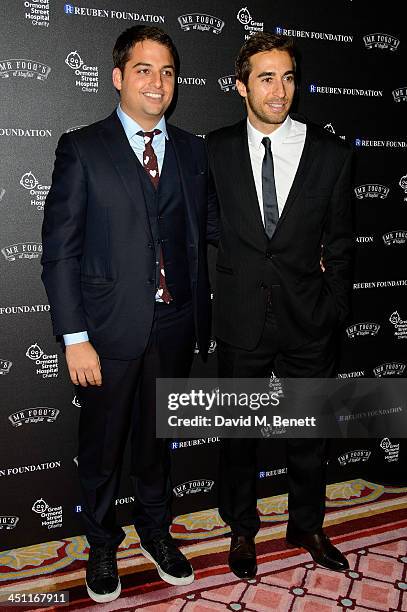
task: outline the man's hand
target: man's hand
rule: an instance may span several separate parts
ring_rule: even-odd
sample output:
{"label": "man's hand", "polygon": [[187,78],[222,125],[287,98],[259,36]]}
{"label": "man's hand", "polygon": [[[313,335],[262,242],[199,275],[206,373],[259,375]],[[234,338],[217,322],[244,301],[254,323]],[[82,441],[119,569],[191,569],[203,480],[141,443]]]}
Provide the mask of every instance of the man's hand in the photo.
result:
{"label": "man's hand", "polygon": [[98,355],[89,341],[66,345],[66,360],[71,380],[75,385],[88,386],[88,384],[100,386],[102,383],[101,369]]}

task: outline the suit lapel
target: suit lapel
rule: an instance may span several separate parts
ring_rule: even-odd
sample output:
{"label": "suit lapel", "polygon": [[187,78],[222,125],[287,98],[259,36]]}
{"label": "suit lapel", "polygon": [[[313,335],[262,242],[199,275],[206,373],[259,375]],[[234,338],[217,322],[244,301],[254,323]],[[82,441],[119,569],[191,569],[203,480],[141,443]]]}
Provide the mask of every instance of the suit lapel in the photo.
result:
{"label": "suit lapel", "polygon": [[[253,174],[249,150],[247,134],[247,123],[245,118],[236,127],[236,131],[230,147],[230,175],[229,179],[235,187],[236,191],[239,195],[236,201],[236,206],[240,207],[240,214],[244,220],[243,226],[247,232],[258,236],[260,231],[262,238],[266,237],[260,210]],[[228,165],[227,159],[225,164]]]}
{"label": "suit lapel", "polygon": [[290,209],[303,188],[305,180],[309,173],[310,168],[314,158],[315,135],[314,135],[311,127],[307,124],[307,131],[303,149],[298,167],[290,190],[280,218],[277,225],[274,236],[279,231]]}
{"label": "suit lapel", "polygon": [[128,141],[128,139],[115,110],[105,121],[101,123],[100,132],[100,136],[104,146],[107,150],[132,204],[132,209],[140,216],[143,226],[151,240],[151,231],[148,213],[143,191],[136,165],[138,160]]}

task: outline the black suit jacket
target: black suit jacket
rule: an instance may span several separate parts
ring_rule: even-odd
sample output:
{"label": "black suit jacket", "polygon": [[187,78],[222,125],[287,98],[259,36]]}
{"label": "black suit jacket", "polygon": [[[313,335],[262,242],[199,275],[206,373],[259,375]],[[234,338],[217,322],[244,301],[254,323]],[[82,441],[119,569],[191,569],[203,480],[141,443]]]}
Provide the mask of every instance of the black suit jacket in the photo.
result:
{"label": "black suit jacket", "polygon": [[[313,339],[321,337],[344,320],[348,311],[348,297],[351,279],[351,257],[352,243],[350,193],[351,151],[348,145],[315,125],[307,124],[307,134],[299,166],[281,216],[271,241],[265,235],[252,172],[248,146],[246,119],[237,124],[215,131],[209,135],[207,141],[210,169],[219,201],[221,220],[221,231],[218,251],[214,311],[215,332],[220,339],[235,346],[249,350],[254,349],[258,342],[264,325],[267,297],[270,292],[277,324],[286,347],[295,347]],[[320,261],[322,243],[325,272],[321,272]]]}
{"label": "black suit jacket", "polygon": [[[141,355],[147,345],[152,323],[155,304],[155,268],[156,256],[142,186],[136,166],[137,161],[115,110],[108,118],[77,131],[63,135],[58,144],[51,188],[46,201],[43,228],[43,281],[48,295],[55,336],[86,330],[93,345],[101,356],[120,359],[134,359]],[[201,139],[168,124],[167,130],[176,154],[186,205],[187,245],[196,332],[201,354],[206,354],[210,328],[210,303],[205,240],[215,232],[215,209],[212,198],[208,195],[206,150]]]}

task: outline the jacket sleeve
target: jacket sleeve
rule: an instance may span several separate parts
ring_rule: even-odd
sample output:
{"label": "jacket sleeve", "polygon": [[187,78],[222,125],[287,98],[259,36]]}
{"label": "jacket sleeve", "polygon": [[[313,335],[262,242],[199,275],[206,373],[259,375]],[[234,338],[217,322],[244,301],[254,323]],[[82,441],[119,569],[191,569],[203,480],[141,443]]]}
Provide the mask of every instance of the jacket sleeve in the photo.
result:
{"label": "jacket sleeve", "polygon": [[72,135],[65,134],[60,138],[57,148],[51,187],[45,203],[44,218],[42,229],[43,253],[41,262],[43,267],[42,278],[49,299],[54,335],[60,335],[87,329],[80,287],[80,269],[86,221],[87,191],[85,171]]}
{"label": "jacket sleeve", "polygon": [[352,155],[349,150],[344,162],[333,190],[323,238],[323,261],[325,268],[325,280],[335,300],[338,310],[340,323],[346,318],[349,310],[349,300],[352,281],[352,266],[353,244],[351,201],[351,177]]}
{"label": "jacket sleeve", "polygon": [[218,246],[220,231],[219,205],[215,185],[210,167],[210,162],[209,158],[210,152],[208,140],[206,140],[206,151],[208,162],[208,209],[207,232],[207,241],[216,247]]}

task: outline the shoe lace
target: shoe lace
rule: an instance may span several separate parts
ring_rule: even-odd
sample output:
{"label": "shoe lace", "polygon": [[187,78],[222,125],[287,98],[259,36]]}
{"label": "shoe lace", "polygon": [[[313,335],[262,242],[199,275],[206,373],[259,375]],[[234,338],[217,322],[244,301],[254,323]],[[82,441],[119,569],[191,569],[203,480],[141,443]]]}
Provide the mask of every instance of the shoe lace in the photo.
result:
{"label": "shoe lace", "polygon": [[96,547],[95,549],[91,549],[89,564],[93,573],[96,578],[102,578],[116,576],[117,571],[116,558],[116,550],[110,547]]}
{"label": "shoe lace", "polygon": [[178,549],[174,543],[171,538],[166,538],[159,540],[155,543],[157,551],[160,556],[165,562],[170,563],[174,561],[184,560],[182,553]]}

